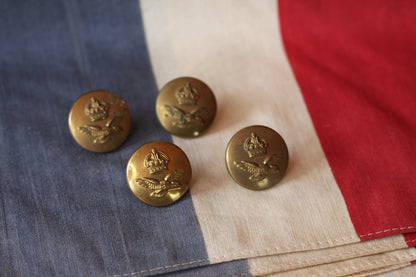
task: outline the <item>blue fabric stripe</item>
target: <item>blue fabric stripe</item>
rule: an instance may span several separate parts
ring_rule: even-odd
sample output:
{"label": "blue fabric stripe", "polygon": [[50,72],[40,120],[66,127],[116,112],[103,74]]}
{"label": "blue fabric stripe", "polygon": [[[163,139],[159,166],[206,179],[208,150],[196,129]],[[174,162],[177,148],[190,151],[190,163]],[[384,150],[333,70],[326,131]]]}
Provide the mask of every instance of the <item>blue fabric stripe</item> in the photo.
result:
{"label": "blue fabric stripe", "polygon": [[159,275],[159,277],[196,277],[194,276],[203,277],[223,276],[240,277],[249,277],[253,275],[249,273],[249,268],[246,260],[238,260],[234,261],[206,266],[202,266],[185,270]]}
{"label": "blue fabric stripe", "polygon": [[[172,271],[208,263],[202,235],[189,193],[175,205],[162,208],[150,207],[137,200],[129,191],[125,178],[125,168],[129,157],[140,144],[153,140],[171,140],[171,136],[161,128],[155,117],[154,106],[157,91],[146,47],[138,2],[133,0],[33,1],[4,1],[0,6],[0,156],[0,271],[2,276],[100,276],[139,272],[138,276]],[[133,119],[132,131],[128,141],[115,151],[105,154],[94,154],[80,148],[72,139],[67,126],[67,115],[74,101],[83,93],[94,89],[106,89],[119,95],[128,103]]]}

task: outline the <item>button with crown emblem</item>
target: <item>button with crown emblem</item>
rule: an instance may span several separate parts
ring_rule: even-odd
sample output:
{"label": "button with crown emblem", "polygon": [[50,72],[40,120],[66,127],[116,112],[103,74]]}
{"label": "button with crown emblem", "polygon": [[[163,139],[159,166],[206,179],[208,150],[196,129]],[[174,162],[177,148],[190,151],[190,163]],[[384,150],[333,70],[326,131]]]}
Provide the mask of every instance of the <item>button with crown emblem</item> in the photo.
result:
{"label": "button with crown emblem", "polygon": [[79,145],[85,149],[94,152],[109,152],[119,147],[127,139],[131,126],[131,119],[129,110],[126,104],[120,97],[113,93],[101,90],[95,90],[87,93],[78,98],[71,108],[68,119],[69,128],[72,136]]}
{"label": "button with crown emblem", "polygon": [[190,163],[185,153],[177,146],[169,142],[157,141],[145,144],[140,147],[133,153],[128,162],[126,172],[127,183],[131,191],[138,199],[147,204],[153,206],[164,206],[169,205],[177,201],[187,192],[192,175]]}
{"label": "button with crown emblem", "polygon": [[211,89],[203,82],[197,79],[189,77],[182,77],[173,80],[166,84],[161,90],[156,102],[156,110],[157,116],[162,126],[169,132],[174,135],[182,137],[196,137],[209,127],[215,117],[217,107],[215,97]]}
{"label": "button with crown emblem", "polygon": [[254,190],[261,190],[269,188],[278,183],[283,177],[288,165],[288,149],[284,140],[276,131],[264,126],[257,125],[244,128],[239,131],[233,136],[228,144],[226,151],[226,160],[227,168],[232,178],[240,185],[246,188]]}

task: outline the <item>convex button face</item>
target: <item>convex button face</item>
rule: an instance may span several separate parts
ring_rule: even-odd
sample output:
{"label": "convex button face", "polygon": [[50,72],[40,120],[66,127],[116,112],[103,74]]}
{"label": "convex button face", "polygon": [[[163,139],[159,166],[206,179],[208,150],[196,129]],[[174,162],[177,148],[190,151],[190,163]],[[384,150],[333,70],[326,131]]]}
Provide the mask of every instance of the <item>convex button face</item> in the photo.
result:
{"label": "convex button face", "polygon": [[209,127],[215,117],[217,107],[215,97],[211,89],[204,83],[197,79],[189,77],[182,77],[173,80],[166,84],[161,90],[156,102],[156,112],[159,120],[164,129],[174,135],[182,137],[196,137]]}
{"label": "convex button face", "polygon": [[254,190],[260,190],[270,188],[279,182],[283,177],[288,165],[288,149],[284,140],[276,131],[264,126],[256,125],[244,128],[237,132],[231,139],[226,150],[226,162],[228,171],[234,180],[240,185],[246,188]]}
{"label": "convex button face", "polygon": [[94,152],[108,152],[117,148],[125,141],[129,134],[131,127],[131,118],[129,110],[125,102],[118,96],[111,92],[100,90],[96,90],[87,93],[78,98],[71,108],[68,119],[69,128],[72,136],[79,145],[85,149]]}
{"label": "convex button face", "polygon": [[187,192],[191,178],[192,173],[190,163],[185,153],[178,147],[172,143],[160,141],[146,143],[140,147],[133,153],[128,162],[126,172],[126,176],[129,187],[131,191],[138,199],[147,204],[153,206],[164,206],[169,205],[175,202],[183,196]]}

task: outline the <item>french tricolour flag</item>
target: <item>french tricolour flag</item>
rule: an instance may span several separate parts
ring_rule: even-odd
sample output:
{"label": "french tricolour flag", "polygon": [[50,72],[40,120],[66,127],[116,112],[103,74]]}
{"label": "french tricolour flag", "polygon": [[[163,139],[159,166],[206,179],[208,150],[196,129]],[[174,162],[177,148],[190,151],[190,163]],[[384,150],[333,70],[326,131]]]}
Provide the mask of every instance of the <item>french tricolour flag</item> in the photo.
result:
{"label": "french tricolour flag", "polygon": [[[172,276],[368,276],[415,276],[416,244],[416,6],[413,1],[335,1],[251,0],[105,1],[85,1],[5,2],[0,10],[1,91],[0,116],[0,276],[147,276],[165,274]],[[154,208],[140,202],[129,192],[124,173],[128,158],[139,145],[152,140],[168,140],[180,146],[190,159],[193,174],[189,194],[170,207]],[[225,163],[225,147],[235,132],[248,125],[265,125],[280,133],[289,147],[289,166],[284,179],[270,190],[251,191],[238,186],[228,174]],[[94,89],[107,89],[121,96],[132,111],[133,124],[131,136],[120,149],[108,154],[92,154],[78,147],[69,134],[66,118],[71,105],[82,93]],[[218,113],[212,126],[200,137],[191,140],[173,137],[162,129],[157,121],[154,108],[158,90],[169,81],[180,76],[191,76],[202,80],[213,89],[218,103]]]}

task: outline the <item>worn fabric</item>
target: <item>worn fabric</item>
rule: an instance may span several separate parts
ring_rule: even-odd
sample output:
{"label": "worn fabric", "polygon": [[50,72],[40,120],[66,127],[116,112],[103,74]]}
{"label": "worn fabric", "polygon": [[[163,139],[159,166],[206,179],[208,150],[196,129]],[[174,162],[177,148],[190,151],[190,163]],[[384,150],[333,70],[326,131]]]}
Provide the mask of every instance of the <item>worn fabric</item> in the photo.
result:
{"label": "worn fabric", "polygon": [[[368,276],[404,268],[393,276],[416,274],[412,262],[416,260],[416,195],[412,167],[416,157],[416,123],[412,113],[416,108],[414,69],[415,30],[412,23],[416,5],[405,1],[401,3],[370,1],[359,8],[360,1],[336,4],[318,1],[199,1],[181,0],[93,1],[3,1],[0,5],[0,199],[0,276],[234,276]],[[193,173],[189,194],[169,207],[151,207],[137,200],[126,185],[125,170],[129,157],[140,145],[153,140],[171,141],[182,148],[189,158]],[[225,148],[231,136],[241,128],[257,124],[271,127],[282,135],[289,148],[289,168],[279,185],[265,191],[251,191],[237,185],[228,174],[225,164]],[[132,133],[121,147],[110,153],[96,154],[80,148],[71,137],[67,124],[67,117],[72,104],[81,94],[96,89],[110,90],[126,101],[132,116]],[[180,76],[191,76],[203,80],[214,92],[219,106],[213,125],[200,137],[191,139],[172,137],[158,123],[154,107],[158,92],[165,83]]]}

